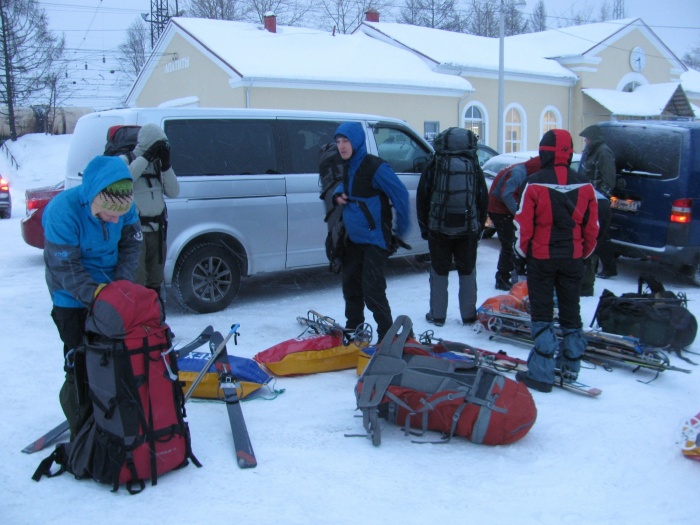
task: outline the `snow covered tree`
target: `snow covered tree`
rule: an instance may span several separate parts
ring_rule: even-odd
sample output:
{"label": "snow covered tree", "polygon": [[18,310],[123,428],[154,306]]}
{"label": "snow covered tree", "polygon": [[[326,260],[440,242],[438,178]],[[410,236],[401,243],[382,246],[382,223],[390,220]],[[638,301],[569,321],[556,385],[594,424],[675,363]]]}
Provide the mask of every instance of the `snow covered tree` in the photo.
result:
{"label": "snow covered tree", "polygon": [[315,9],[315,0],[246,0],[250,7],[246,19],[255,22],[263,23],[265,14],[269,12],[274,13],[278,24],[291,26],[308,24],[305,18],[309,12]]}
{"label": "snow covered tree", "polygon": [[199,18],[203,18],[219,20],[244,20],[251,10],[250,3],[245,0],[189,0],[186,4],[186,12],[188,16]]}
{"label": "snow covered tree", "polygon": [[394,4],[389,0],[319,0],[319,9],[321,13],[321,27],[325,29],[334,29],[341,33],[350,33],[356,29],[364,19],[365,13],[372,8],[379,12],[390,12]]}
{"label": "snow covered tree", "polygon": [[49,31],[47,16],[36,0],[0,0],[0,103],[4,106],[2,114],[6,117],[10,130],[10,137],[13,141],[17,140],[16,110],[21,105],[34,100],[47,86],[47,77],[63,54],[65,45],[63,38],[56,37]]}
{"label": "snow covered tree", "polygon": [[682,62],[688,67],[700,71],[700,45],[696,45],[684,54],[682,58]]}
{"label": "snow covered tree", "polygon": [[456,13],[456,0],[407,0],[405,7],[401,11],[398,21],[401,23],[406,23],[419,26],[449,30],[454,31],[459,29],[459,17]]}

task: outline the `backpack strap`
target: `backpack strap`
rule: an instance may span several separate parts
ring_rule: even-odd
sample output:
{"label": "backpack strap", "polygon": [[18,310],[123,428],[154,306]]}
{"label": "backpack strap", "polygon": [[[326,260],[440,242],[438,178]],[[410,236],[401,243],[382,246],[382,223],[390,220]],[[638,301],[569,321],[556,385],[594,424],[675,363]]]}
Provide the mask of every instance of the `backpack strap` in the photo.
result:
{"label": "backpack strap", "polygon": [[[39,482],[43,476],[50,477],[54,477],[62,474],[67,470],[66,466],[68,457],[65,449],[66,445],[65,442],[57,445],[52,453],[41,462],[32,477],[33,480]],[[59,466],[59,470],[53,473],[51,472],[51,468],[55,462]]]}

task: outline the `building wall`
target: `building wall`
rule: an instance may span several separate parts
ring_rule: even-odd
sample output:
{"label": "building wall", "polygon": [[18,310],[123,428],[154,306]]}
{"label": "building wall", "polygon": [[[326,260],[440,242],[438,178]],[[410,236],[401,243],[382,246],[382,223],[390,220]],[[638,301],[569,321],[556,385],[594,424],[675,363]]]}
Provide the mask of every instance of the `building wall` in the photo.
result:
{"label": "building wall", "polygon": [[[510,80],[506,78],[504,96],[504,109],[506,113],[511,106],[517,108],[523,116],[524,144],[523,150],[537,149],[542,134],[541,119],[545,109],[554,109],[555,114],[558,114],[561,128],[570,129],[570,114],[569,107],[570,87],[566,86],[532,82]],[[462,125],[465,111],[471,104],[475,104],[484,112],[489,113],[485,116],[486,124],[486,138],[483,142],[500,152],[501,148],[497,141],[498,128],[497,115],[498,99],[498,78],[477,78],[465,75],[476,90],[462,105],[460,125]]]}
{"label": "building wall", "polygon": [[245,107],[244,92],[231,89],[229,81],[234,73],[225,70],[209,56],[205,55],[176,32],[156,65],[149,65],[153,69],[135,103],[136,107],[154,107],[166,101],[197,95],[202,107]]}

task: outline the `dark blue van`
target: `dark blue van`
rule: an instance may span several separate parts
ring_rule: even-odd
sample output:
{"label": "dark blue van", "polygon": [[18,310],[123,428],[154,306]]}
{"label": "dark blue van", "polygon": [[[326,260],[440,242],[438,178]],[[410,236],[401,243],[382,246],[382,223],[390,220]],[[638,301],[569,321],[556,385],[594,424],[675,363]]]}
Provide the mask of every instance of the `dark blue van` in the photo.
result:
{"label": "dark blue van", "polygon": [[695,284],[700,286],[700,122],[662,121],[600,122],[607,144],[615,154],[617,177],[616,186],[611,197],[612,217],[611,234],[618,255],[636,258],[645,258],[671,264],[690,276]]}

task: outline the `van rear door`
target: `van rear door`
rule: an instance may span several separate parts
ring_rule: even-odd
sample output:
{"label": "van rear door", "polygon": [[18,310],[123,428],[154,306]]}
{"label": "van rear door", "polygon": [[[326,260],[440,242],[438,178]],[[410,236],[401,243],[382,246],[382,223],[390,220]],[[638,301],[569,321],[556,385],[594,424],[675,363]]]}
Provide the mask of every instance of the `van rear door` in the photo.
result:
{"label": "van rear door", "polygon": [[611,228],[611,238],[616,241],[661,250],[666,246],[672,206],[675,199],[685,195],[686,183],[679,173],[683,155],[690,153],[683,150],[683,134],[679,129],[630,125],[600,126],[604,133],[606,143],[614,152],[618,179],[611,198],[613,213]]}

